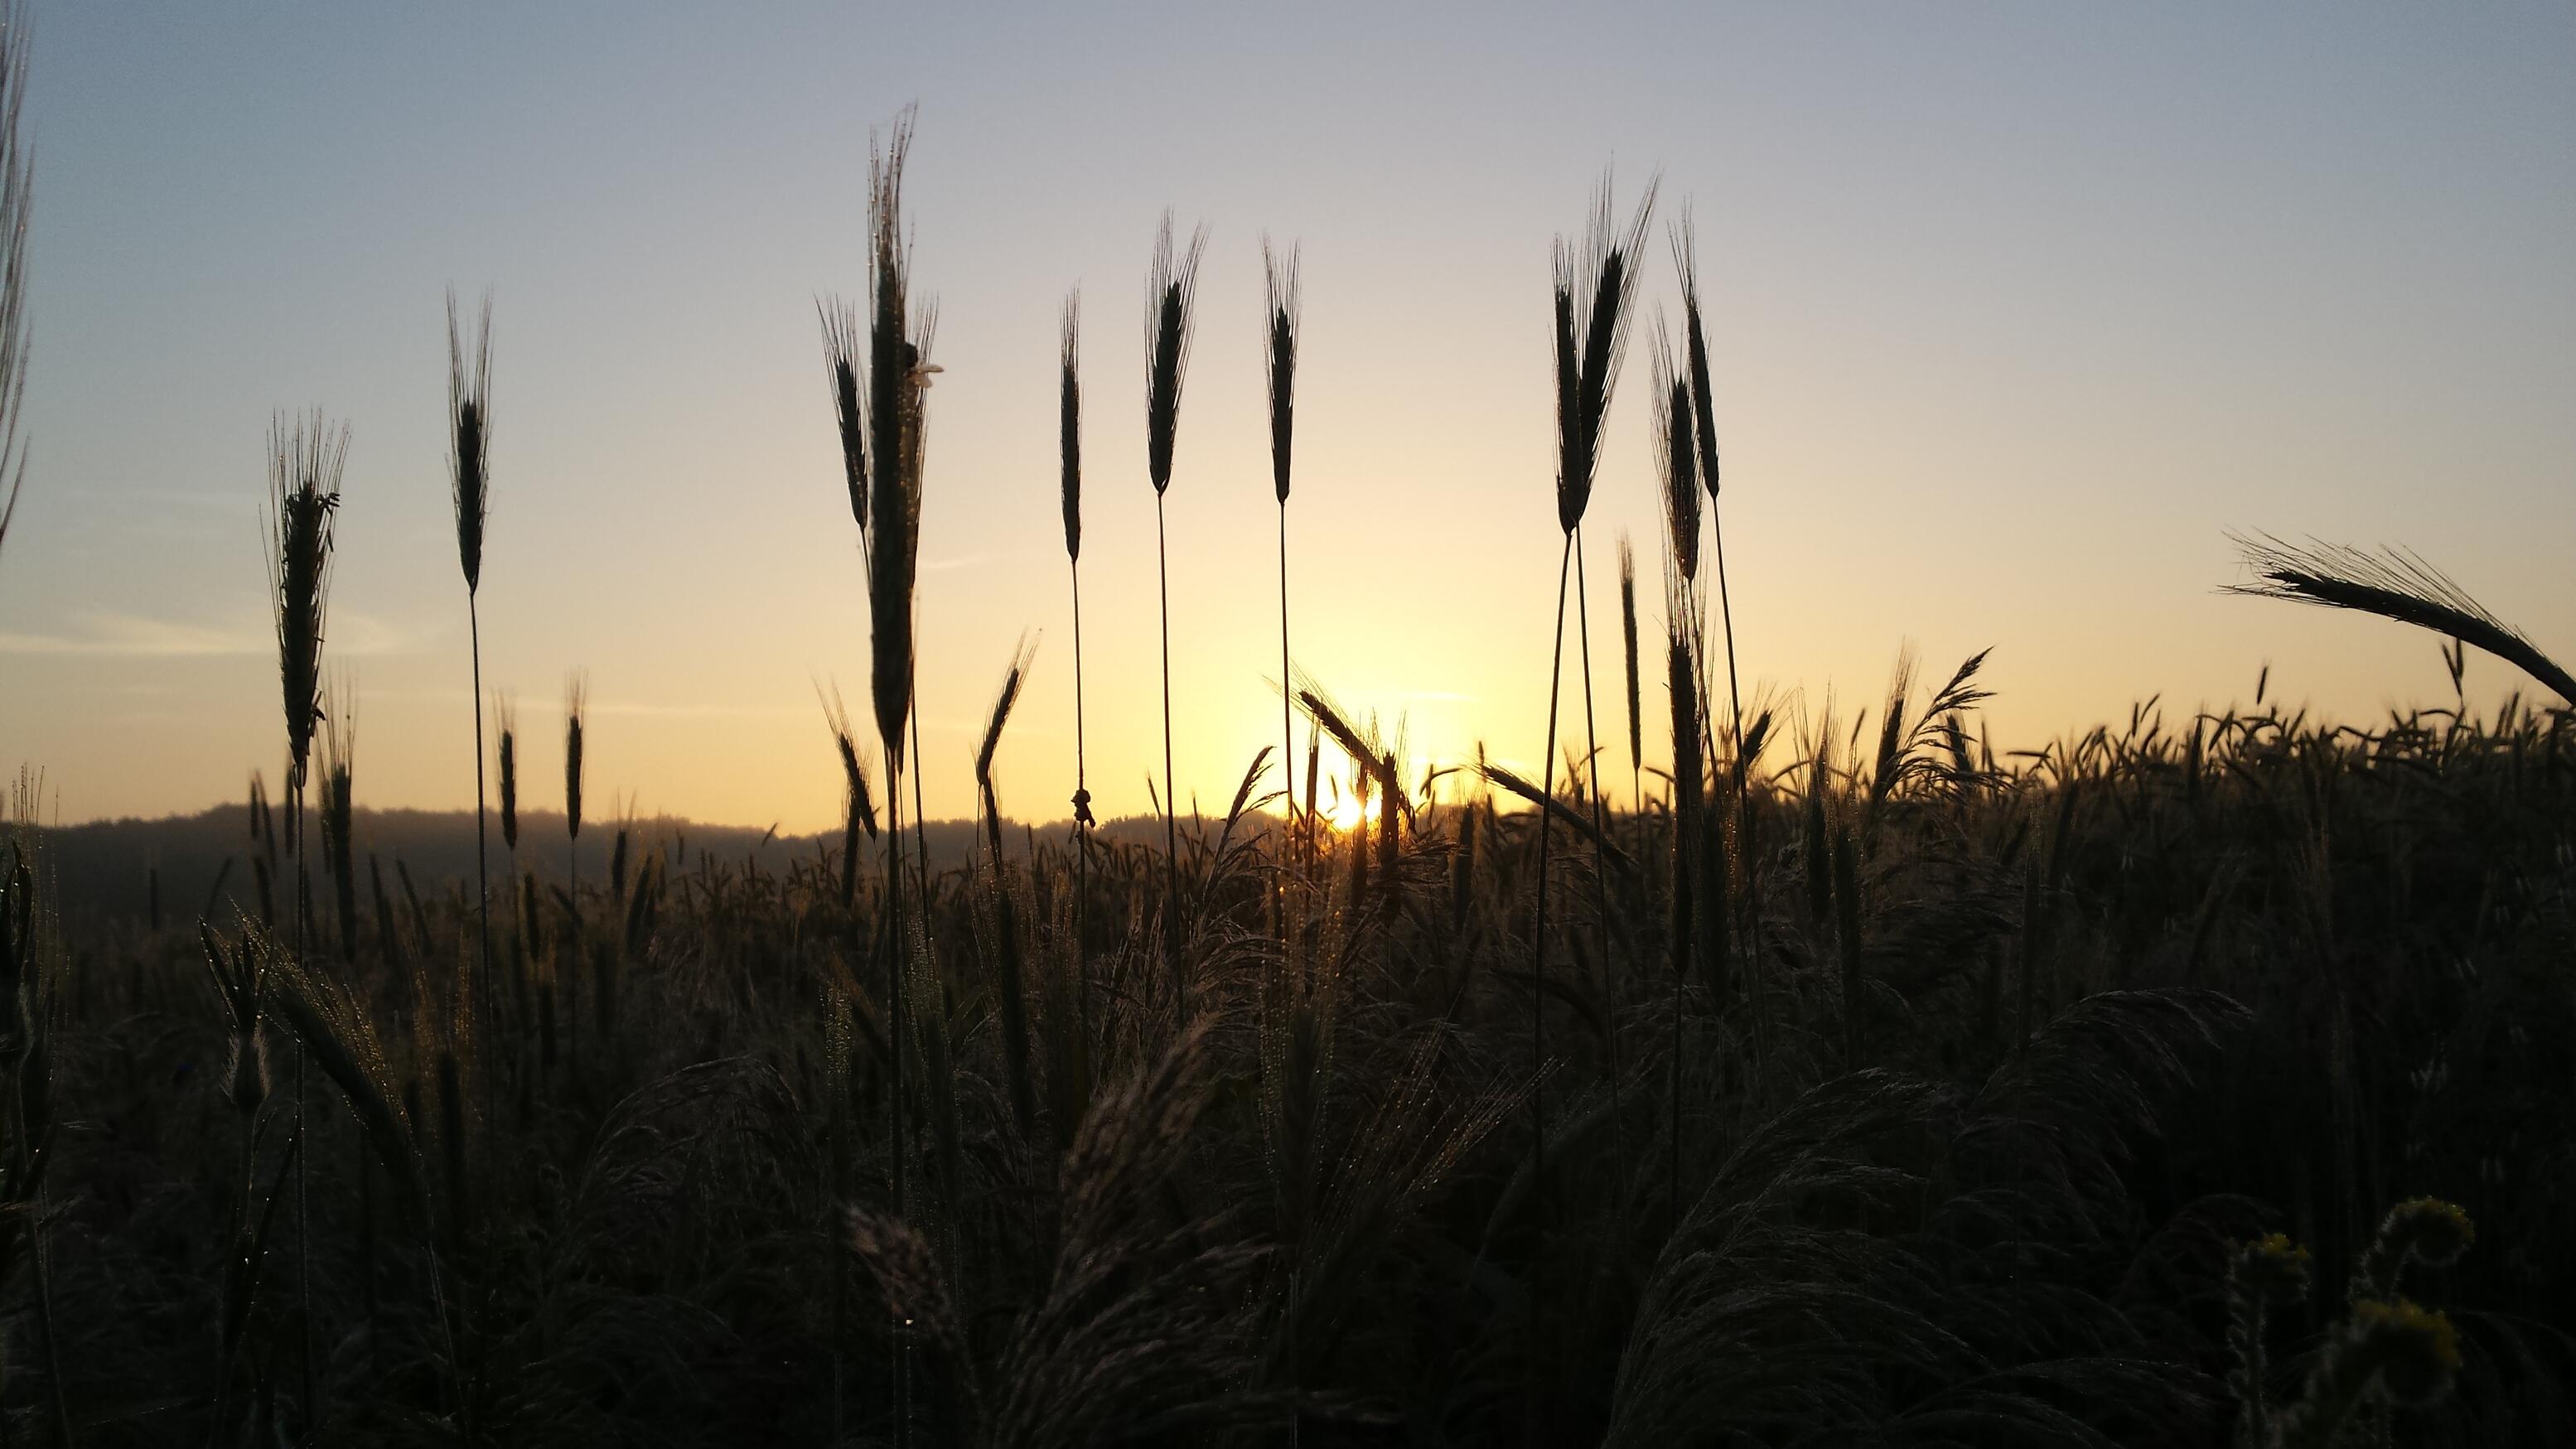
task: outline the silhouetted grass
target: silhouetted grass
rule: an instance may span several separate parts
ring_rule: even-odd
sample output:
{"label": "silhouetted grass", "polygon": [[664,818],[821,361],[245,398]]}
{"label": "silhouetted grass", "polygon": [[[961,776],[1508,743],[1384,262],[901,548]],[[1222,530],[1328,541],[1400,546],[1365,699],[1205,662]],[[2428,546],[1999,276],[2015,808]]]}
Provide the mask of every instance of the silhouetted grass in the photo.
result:
{"label": "silhouetted grass", "polygon": [[[1717,720],[1702,602],[1701,489],[1717,498],[1709,360],[1683,229],[1684,335],[1658,345],[1655,410],[1672,770],[1648,793],[1633,559],[1620,566],[1633,791],[1624,818],[1601,786],[1599,743],[1555,779],[1561,635],[1649,215],[1613,231],[1607,195],[1555,277],[1561,577],[1542,774],[1413,767],[1401,724],[1338,703],[1288,658],[1285,521],[1297,337],[1293,255],[1266,289],[1286,707],[1312,721],[1303,798],[1265,816],[1268,745],[1253,754],[1222,820],[1178,825],[1167,715],[1160,817],[1011,835],[998,786],[1030,656],[1015,655],[972,758],[979,816],[935,859],[920,808],[921,757],[915,622],[929,340],[899,210],[910,113],[871,158],[867,305],[822,307],[841,479],[864,543],[885,828],[838,694],[823,695],[844,793],[835,835],[792,843],[619,820],[604,884],[517,871],[516,723],[501,719],[503,831],[513,850],[513,991],[482,981],[483,884],[411,859],[354,797],[348,688],[318,696],[339,442],[316,421],[277,436],[275,587],[289,763],[283,831],[254,775],[248,844],[232,809],[201,921],[92,901],[66,932],[25,778],[0,853],[0,1404],[10,1435],[87,1443],[1874,1444],[2563,1443],[2576,1433],[2576,1242],[2570,1242],[2576,736],[2564,711],[2415,711],[2356,729],[2255,708],[2161,714],[1999,758],[1978,731],[1982,652],[1926,691],[1906,655],[1875,714],[1797,713],[1797,760],[1762,764],[1787,705],[1734,690]],[[2384,614],[2496,652],[2563,690],[2546,656],[2412,558],[2263,549],[2252,591]],[[1148,452],[1158,499],[1169,483],[1198,252],[1165,229],[1149,303]],[[301,790],[318,725],[338,950],[307,929]],[[1068,566],[1082,553],[1076,313],[1065,309],[1058,408]],[[481,364],[453,396],[460,523],[480,489]],[[578,673],[566,692],[567,847],[584,820],[586,701]],[[1374,816],[1336,832],[1316,807],[1327,739]],[[370,824],[371,933],[358,928],[354,860]],[[296,929],[258,896],[293,858]],[[295,1233],[298,1292],[283,1291],[281,1229]],[[289,1042],[322,1081],[269,1068]]]}

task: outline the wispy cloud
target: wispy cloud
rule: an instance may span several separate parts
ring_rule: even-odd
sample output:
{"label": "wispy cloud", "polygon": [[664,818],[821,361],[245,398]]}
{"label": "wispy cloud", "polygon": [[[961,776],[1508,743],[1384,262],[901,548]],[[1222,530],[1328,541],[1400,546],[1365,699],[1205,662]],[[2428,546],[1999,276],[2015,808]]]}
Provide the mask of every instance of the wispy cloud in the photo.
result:
{"label": "wispy cloud", "polygon": [[[93,611],[77,616],[70,631],[55,633],[0,632],[0,654],[151,658],[260,656],[276,648],[273,632],[262,622],[205,624]],[[387,621],[364,614],[336,611],[330,618],[329,652],[335,657],[387,655],[408,652],[412,636]]]}
{"label": "wispy cloud", "polygon": [[1009,554],[988,552],[980,552],[952,558],[926,561],[918,564],[918,572],[926,574],[947,572],[965,569],[1008,558]]}
{"label": "wispy cloud", "polygon": [[420,630],[401,626],[376,616],[335,609],[329,617],[330,636],[326,644],[326,656],[335,658],[384,656],[420,652],[434,637]]}
{"label": "wispy cloud", "polygon": [[274,647],[273,640],[257,629],[189,624],[117,614],[84,615],[72,632],[56,634],[0,633],[0,653],[127,657],[225,656],[258,654]]}
{"label": "wispy cloud", "polygon": [[[803,718],[812,712],[806,707],[716,704],[671,704],[609,700],[592,697],[583,704],[586,717],[750,719]],[[374,701],[410,701],[461,705],[470,697],[465,690],[440,688],[413,688],[362,692],[362,698]],[[561,698],[518,692],[512,704],[521,720],[561,718],[565,708]]]}
{"label": "wispy cloud", "polygon": [[803,718],[809,711],[803,708],[706,704],[684,705],[606,701],[586,703],[584,713],[608,716],[691,718]]}

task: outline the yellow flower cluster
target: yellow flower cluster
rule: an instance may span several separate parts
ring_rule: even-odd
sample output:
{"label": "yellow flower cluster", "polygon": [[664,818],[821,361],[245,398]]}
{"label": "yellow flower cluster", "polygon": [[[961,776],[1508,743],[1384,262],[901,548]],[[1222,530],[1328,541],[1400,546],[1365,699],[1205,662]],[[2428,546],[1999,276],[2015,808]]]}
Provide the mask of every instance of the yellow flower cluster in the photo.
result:
{"label": "yellow flower cluster", "polygon": [[2354,1305],[2353,1322],[2356,1337],[2369,1347],[2391,1393],[2402,1402],[2420,1402],[2444,1388],[2461,1362],[2456,1328],[2443,1312],[2424,1309],[2408,1299],[2391,1301],[2365,1300]]}
{"label": "yellow flower cluster", "polygon": [[2294,1243],[2286,1234],[2274,1232],[2243,1246],[2238,1255],[2237,1276],[2248,1292],[2265,1302],[2285,1303],[2303,1300],[2309,1288],[2311,1256],[2309,1250]]}
{"label": "yellow flower cluster", "polygon": [[2475,1242],[2475,1229],[2466,1211],[2458,1205],[2426,1196],[2401,1202],[2391,1212],[2385,1233],[2417,1260],[2438,1267],[2453,1263]]}

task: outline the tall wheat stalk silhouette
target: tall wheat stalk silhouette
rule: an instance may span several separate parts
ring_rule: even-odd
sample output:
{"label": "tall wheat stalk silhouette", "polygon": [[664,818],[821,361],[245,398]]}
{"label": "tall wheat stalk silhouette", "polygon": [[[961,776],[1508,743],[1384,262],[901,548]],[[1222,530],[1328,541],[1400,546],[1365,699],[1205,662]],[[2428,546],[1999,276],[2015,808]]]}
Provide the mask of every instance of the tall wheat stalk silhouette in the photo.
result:
{"label": "tall wheat stalk silhouette", "polygon": [[457,299],[452,289],[446,298],[450,368],[448,398],[451,483],[461,570],[467,585],[474,716],[477,799],[477,937],[476,977],[467,990],[478,1011],[487,996],[490,966],[490,935],[488,925],[487,799],[483,693],[480,670],[478,593],[488,511],[488,465],[490,334],[491,307],[488,294],[482,302],[471,348],[462,333]]}
{"label": "tall wheat stalk silhouette", "polygon": [[[448,413],[452,500],[456,517],[460,566],[468,588],[469,637],[475,716],[476,788],[476,950],[470,977],[461,990],[471,1029],[480,1039],[491,991],[491,936],[488,917],[489,900],[486,756],[483,688],[481,684],[478,595],[488,513],[488,463],[491,300],[488,292],[482,299],[471,343],[463,334],[456,295],[451,288],[446,298],[450,363]],[[485,1120],[492,1119],[491,1074],[484,1074]]]}
{"label": "tall wheat stalk silhouette", "polygon": [[1295,376],[1301,316],[1298,248],[1292,247],[1283,261],[1264,238],[1266,319],[1265,371],[1269,407],[1273,476],[1278,511],[1281,683],[1283,739],[1281,761],[1283,809],[1287,832],[1276,896],[1280,937],[1284,947],[1289,933],[1287,871],[1298,845],[1293,772],[1294,737],[1291,675],[1287,527],[1287,506],[1291,490]]}
{"label": "tall wheat stalk silhouette", "polygon": [[[1744,867],[1747,929],[1740,933],[1746,945],[1747,991],[1758,991],[1760,939],[1749,923],[1760,921],[1759,875],[1752,833],[1756,818],[1747,788],[1745,736],[1719,505],[1721,476],[1713,413],[1713,382],[1695,266],[1695,232],[1687,210],[1672,232],[1672,245],[1682,290],[1687,358],[1691,453],[1700,485],[1706,490],[1714,569],[1726,655],[1729,704],[1729,784],[1738,808],[1738,844]],[[1730,864],[1721,838],[1710,844],[1704,874],[1712,878],[1719,897],[1709,903],[1715,919],[1723,920],[1732,889]],[[1714,732],[1704,693],[1699,712],[1702,728]],[[1718,949],[1731,952],[1731,940],[1721,934]],[[1758,1040],[1762,1029],[1758,1012],[1754,1023]],[[1700,688],[1708,688],[1704,670]]]}
{"label": "tall wheat stalk silhouette", "polygon": [[[332,431],[318,410],[308,418],[274,420],[271,433],[271,520],[270,569],[288,751],[287,794],[288,816],[287,843],[297,867],[295,954],[300,968],[307,948],[311,913],[309,857],[304,847],[303,804],[317,720],[321,719],[321,660],[332,560],[333,530],[347,441],[346,427]],[[302,1322],[302,1403],[309,1417],[317,1410],[311,1327],[311,1284],[304,1145],[305,1050],[299,1039],[295,1060],[294,1171],[298,1295]]]}
{"label": "tall wheat stalk silhouette", "polygon": [[[922,493],[926,393],[934,367],[928,360],[935,320],[931,309],[914,310],[909,291],[911,251],[902,227],[901,190],[915,114],[909,106],[896,117],[882,152],[871,142],[868,219],[870,241],[864,484],[853,484],[853,504],[861,519],[870,607],[872,701],[887,773],[888,805],[885,906],[889,916],[887,974],[890,1052],[891,1186],[897,1215],[908,1212],[907,1119],[908,968],[927,923],[926,850],[917,764],[914,779],[917,911],[907,912],[902,896],[904,869],[900,815],[909,723],[917,757],[918,722],[914,704],[915,654],[914,602]],[[895,1390],[898,1443],[909,1441],[909,1337],[899,1322]]]}
{"label": "tall wheat stalk silhouette", "polygon": [[[857,306],[845,298],[818,298],[817,307],[825,346],[827,383],[833,403],[848,502],[861,538],[861,563],[870,599],[874,601],[867,367],[871,349],[869,329],[862,326]],[[854,960],[862,959],[867,945],[856,915],[858,859],[862,826],[873,839],[877,834],[854,732],[836,684],[828,695],[817,688],[844,772],[846,806],[841,887]],[[829,1390],[833,1442],[843,1438],[842,1354],[839,1349],[846,1305],[845,1282],[836,1269],[832,1275],[832,1345]],[[899,773],[890,767],[885,885],[879,908],[890,919],[897,905],[895,886],[899,876],[900,812]],[[891,1117],[897,1128],[890,1140],[897,1185],[902,1173],[902,1075],[895,1071]],[[895,1021],[893,988],[900,986],[900,966],[888,965],[889,1015]],[[836,1003],[826,1032],[837,1034],[846,1028],[841,1013],[851,1009]],[[902,1033],[892,1031],[892,1061],[901,1062]],[[835,1192],[847,1192],[847,1181],[836,1177]],[[902,942],[889,933],[887,938],[898,952]]]}
{"label": "tall wheat stalk silhouette", "polygon": [[1653,359],[1654,415],[1662,484],[1667,671],[1673,741],[1670,950],[1672,1047],[1668,1083],[1668,1220],[1681,1222],[1683,1005],[1685,988],[1694,964],[1707,957],[1706,942],[1723,939],[1723,897],[1704,887],[1710,851],[1704,811],[1705,691],[1699,677],[1704,631],[1696,584],[1700,514],[1690,383],[1659,317]]}
{"label": "tall wheat stalk silhouette", "polygon": [[1167,535],[1163,502],[1171,481],[1179,410],[1190,348],[1196,277],[1208,234],[1203,226],[1195,230],[1185,251],[1175,249],[1172,212],[1163,215],[1149,281],[1147,324],[1147,424],[1150,478],[1156,494],[1158,581],[1160,605],[1164,772],[1163,805],[1166,828],[1166,889],[1164,906],[1166,946],[1178,1024],[1185,1030],[1188,1019],[1188,985],[1183,957],[1181,897],[1178,866],[1173,760]]}
{"label": "tall wheat stalk silhouette", "polygon": [[[1631,319],[1638,253],[1656,192],[1650,182],[1629,225],[1615,232],[1607,176],[1596,194],[1586,234],[1580,242],[1559,237],[1553,257],[1554,342],[1559,452],[1555,491],[1558,520],[1564,537],[1551,648],[1549,704],[1541,787],[1544,800],[1553,803],[1566,596],[1578,552],[1578,533],[1591,494],[1602,435]],[[1544,1018],[1553,809],[1543,806],[1539,813],[1539,861],[1532,935],[1532,1038],[1534,1063],[1542,1071],[1546,1060]],[[1534,1290],[1531,1391],[1544,1396],[1542,1294]],[[1542,1084],[1532,1090],[1533,1156],[1543,1182],[1546,1139],[1546,1099]],[[1542,1415],[1532,1414],[1526,1424],[1535,1435]],[[1596,817],[1593,838],[1601,839]]]}
{"label": "tall wheat stalk silhouette", "polygon": [[1096,824],[1088,789],[1079,562],[1081,539],[1081,467],[1079,354],[1080,300],[1078,290],[1067,297],[1061,319],[1059,387],[1061,498],[1065,543],[1071,581],[1076,731],[1077,785],[1071,800],[1077,864],[1077,883],[1073,915],[1080,1039],[1088,1050],[1092,1027],[1091,975],[1087,947],[1087,915],[1092,827]]}

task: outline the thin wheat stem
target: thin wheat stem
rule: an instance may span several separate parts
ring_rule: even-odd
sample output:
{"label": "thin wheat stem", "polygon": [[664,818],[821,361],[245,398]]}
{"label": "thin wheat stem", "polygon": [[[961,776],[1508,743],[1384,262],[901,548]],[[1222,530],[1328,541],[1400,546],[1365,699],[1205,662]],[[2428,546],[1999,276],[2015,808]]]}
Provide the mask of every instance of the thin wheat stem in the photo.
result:
{"label": "thin wheat stem", "polygon": [[[1671,1045],[1668,1085],[1669,1140],[1668,1151],[1667,1233],[1677,1233],[1681,1224],[1682,1136],[1681,1098],[1681,1071],[1684,1042],[1683,1002],[1685,985],[1685,975],[1678,968],[1673,974],[1670,1014]],[[1676,854],[1684,850],[1677,833]]]}
{"label": "thin wheat stem", "polygon": [[1629,736],[1632,766],[1632,821],[1636,829],[1641,854],[1644,848],[1642,801],[1642,727],[1639,641],[1637,622],[1633,552],[1627,535],[1623,530],[1619,543],[1621,604]]}
{"label": "thin wheat stem", "polygon": [[1074,906],[1074,949],[1077,972],[1077,1002],[1082,1044],[1088,1053],[1092,1040],[1092,984],[1087,948],[1087,919],[1091,816],[1088,791],[1079,570],[1078,557],[1071,562],[1077,740],[1077,788],[1072,802],[1075,809],[1074,827],[1077,862],[1077,889]]}
{"label": "thin wheat stem", "polygon": [[[1545,1184],[1544,1158],[1546,1143],[1544,1001],[1553,814],[1544,802],[1538,810],[1540,841],[1532,940],[1533,1142],[1533,1182]],[[1550,704],[1543,758],[1542,800],[1552,802],[1566,594],[1574,552],[1574,531],[1565,531],[1551,652]],[[1532,1361],[1530,1393],[1537,1395],[1544,1380],[1541,1323],[1545,1322],[1544,1297],[1539,1280],[1540,1263],[1532,1261],[1530,1354]],[[1525,1418],[1525,1429],[1535,1435],[1536,1417]]]}
{"label": "thin wheat stem", "polygon": [[1188,1020],[1187,988],[1181,951],[1180,890],[1178,873],[1171,714],[1171,683],[1167,553],[1163,497],[1159,491],[1156,498],[1157,522],[1158,582],[1161,605],[1162,701],[1165,773],[1163,799],[1166,827],[1166,945],[1175,1000],[1177,1029],[1186,1031]]}
{"label": "thin wheat stem", "polygon": [[[63,1371],[53,1297],[49,1236],[40,1230],[31,1235],[30,1255],[34,1284],[34,1306],[46,1363],[56,1443],[69,1447],[77,1442],[68,1406],[66,1378]],[[47,1199],[41,1186],[34,1194],[30,1203],[35,1220],[40,1224],[46,1220]]]}
{"label": "thin wheat stem", "polygon": [[[909,1218],[906,1054],[909,1025],[907,974],[908,938],[902,903],[903,868],[900,811],[902,795],[901,735],[891,742],[880,740],[887,753],[889,775],[885,907],[888,916],[887,995],[889,1018],[890,1132],[889,1150],[892,1204],[896,1217]],[[898,1314],[893,1372],[894,1410],[899,1443],[908,1442],[908,1375],[909,1337]]]}
{"label": "thin wheat stem", "polygon": [[[900,1217],[909,1213],[906,1159],[906,1063],[908,1032],[907,986],[903,967],[906,951],[903,897],[903,833],[900,821],[902,766],[890,763],[884,909],[887,915],[887,998],[889,1014],[889,1072],[891,1077],[890,1144],[892,1200],[895,1213]],[[898,757],[900,750],[888,752],[890,761]]]}
{"label": "thin wheat stem", "polygon": [[[488,844],[486,822],[486,761],[483,696],[480,671],[479,614],[476,592],[469,589],[469,637],[475,710],[475,747],[477,790],[477,927],[478,947],[476,977],[469,987],[469,1001],[477,1042],[489,1040],[488,1022],[484,1019],[491,990],[491,937],[488,918]],[[492,1073],[483,1073],[484,1114],[487,1121],[493,1120]]]}
{"label": "thin wheat stem", "polygon": [[478,971],[482,978],[475,983],[472,992],[474,1006],[479,1013],[488,986],[490,943],[488,923],[488,849],[486,825],[486,773],[483,698],[480,680],[479,640],[479,611],[473,594],[469,593],[469,636],[472,659],[477,790],[477,871]]}
{"label": "thin wheat stem", "polygon": [[[1695,940],[1710,924],[1701,920],[1700,900],[1707,880],[1702,854],[1711,848],[1705,824],[1704,769],[1712,757],[1706,722],[1704,670],[1699,667],[1705,648],[1704,618],[1694,579],[1682,569],[1681,519],[1668,510],[1665,558],[1666,654],[1674,765],[1671,790],[1672,856],[1671,1026],[1673,1046],[1668,1077],[1668,1232],[1681,1222],[1682,1130],[1681,1068],[1685,1047],[1684,995],[1692,962],[1707,953]],[[1723,911],[1717,902],[1708,903],[1712,915]]]}
{"label": "thin wheat stem", "polygon": [[1596,952],[1602,977],[1615,1161],[1624,1167],[1624,1129],[1621,1115],[1622,1071],[1617,1024],[1617,992],[1609,946],[1609,920],[1603,847],[1608,838],[1603,828],[1598,746],[1589,651],[1588,589],[1585,581],[1583,535],[1579,524],[1573,534],[1574,582],[1580,644],[1589,755],[1585,772],[1594,830],[1593,884],[1596,903]]}
{"label": "thin wheat stem", "polygon": [[[1741,928],[1730,933],[1741,943],[1745,994],[1756,995],[1761,990],[1762,910],[1758,855],[1753,838],[1756,825],[1755,807],[1750,795],[1735,645],[1718,505],[1712,489],[1709,514],[1729,684],[1732,787],[1737,803],[1739,854],[1743,864],[1745,910]],[[1768,1041],[1763,1012],[1757,1007],[1752,1016],[1757,1052]],[[1717,875],[1721,891],[1733,873],[1726,867],[1721,839]]]}
{"label": "thin wheat stem", "polygon": [[1709,508],[1713,553],[1719,597],[1722,629],[1727,655],[1731,732],[1734,756],[1732,766],[1735,788],[1740,798],[1743,794],[1748,764],[1742,753],[1744,738],[1735,644],[1723,547],[1722,528],[1718,520],[1716,499],[1712,497]]}
{"label": "thin wheat stem", "polygon": [[[318,1422],[313,1356],[312,1311],[309,1241],[310,1228],[305,1155],[300,1149],[295,1156],[294,1174],[302,1402],[309,1421]],[[288,787],[290,833],[299,846],[295,852],[298,877],[295,950],[299,970],[305,966],[309,909],[309,859],[302,819],[303,770],[300,766],[289,774]],[[305,1138],[306,1050],[299,1034],[296,1043],[294,1065],[294,1136],[300,1145]]]}
{"label": "thin wheat stem", "polygon": [[1740,789],[1747,763],[1740,757],[1743,732],[1735,644],[1731,621],[1731,611],[1722,540],[1722,529],[1716,517],[1716,506],[1713,500],[1710,511],[1713,549],[1720,601],[1722,630],[1727,650],[1731,729],[1738,750],[1734,772]]}
{"label": "thin wheat stem", "polygon": [[920,904],[919,927],[927,940],[930,926],[930,879],[928,871],[929,856],[926,839],[926,813],[923,806],[921,758],[922,754],[919,731],[919,711],[914,707],[909,722],[915,766],[912,777],[915,805],[915,871]]}
{"label": "thin wheat stem", "polygon": [[1283,950],[1290,937],[1288,868],[1295,853],[1298,827],[1294,794],[1293,743],[1293,710],[1291,701],[1287,529],[1286,499],[1279,499],[1278,529],[1283,746],[1281,760],[1283,813],[1285,832],[1278,889],[1279,935]]}

